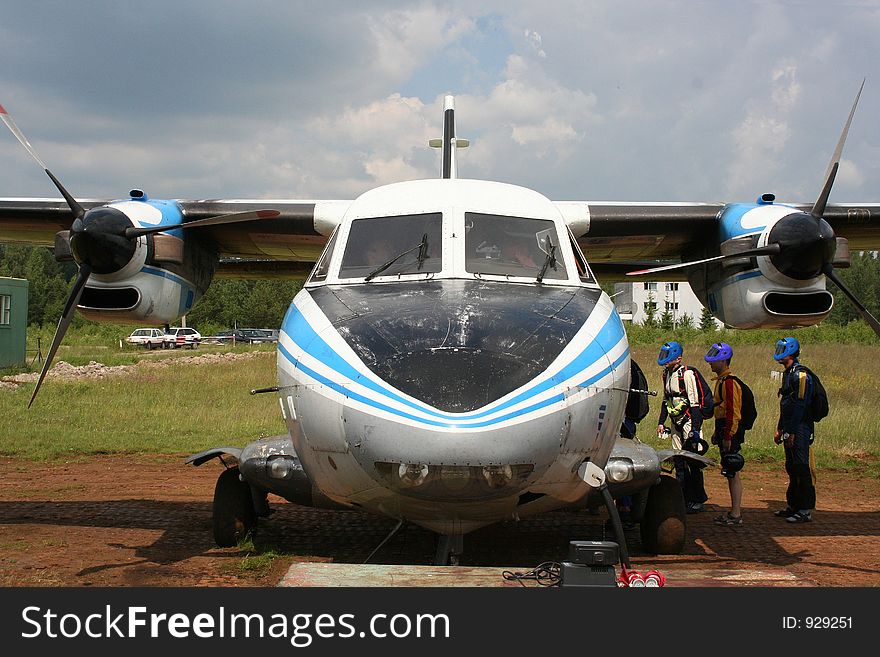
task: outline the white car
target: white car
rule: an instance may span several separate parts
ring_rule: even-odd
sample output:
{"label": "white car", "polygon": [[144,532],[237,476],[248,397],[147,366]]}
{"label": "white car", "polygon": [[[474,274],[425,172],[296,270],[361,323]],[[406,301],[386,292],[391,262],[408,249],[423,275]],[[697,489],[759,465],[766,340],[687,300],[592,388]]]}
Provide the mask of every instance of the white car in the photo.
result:
{"label": "white car", "polygon": [[124,340],[130,344],[144,346],[149,349],[160,348],[163,346],[165,340],[163,330],[156,328],[142,328],[134,331]]}
{"label": "white car", "polygon": [[186,346],[192,349],[196,348],[201,340],[201,336],[199,332],[192,328],[186,327],[171,327],[164,335],[163,340],[166,348],[174,348]]}

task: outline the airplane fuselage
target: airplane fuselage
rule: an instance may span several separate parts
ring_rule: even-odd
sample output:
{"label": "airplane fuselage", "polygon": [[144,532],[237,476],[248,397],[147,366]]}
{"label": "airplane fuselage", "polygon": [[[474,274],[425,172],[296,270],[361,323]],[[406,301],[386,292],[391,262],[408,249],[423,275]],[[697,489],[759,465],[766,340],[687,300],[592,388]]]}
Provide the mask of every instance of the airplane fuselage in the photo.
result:
{"label": "airplane fuselage", "polygon": [[[532,191],[496,183],[456,180],[434,180],[397,184],[371,192],[353,203],[311,279],[293,301],[282,326],[278,350],[280,402],[295,451],[311,483],[329,500],[412,521],[442,534],[462,534],[499,520],[548,510],[583,500],[589,490],[577,471],[587,459],[604,467],[620,428],[629,382],[629,350],[623,326],[611,302],[595,281],[553,203]],[[376,263],[361,263],[357,254],[367,253],[370,239],[396,240],[392,255],[423,246],[374,276]],[[505,231],[523,240],[532,255],[514,262],[503,243]]]}

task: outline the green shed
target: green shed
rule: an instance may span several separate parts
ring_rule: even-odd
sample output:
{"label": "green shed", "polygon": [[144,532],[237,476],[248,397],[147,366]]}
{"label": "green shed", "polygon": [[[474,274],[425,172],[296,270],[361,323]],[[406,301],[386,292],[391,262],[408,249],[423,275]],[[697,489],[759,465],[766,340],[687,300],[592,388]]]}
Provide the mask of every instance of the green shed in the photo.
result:
{"label": "green shed", "polygon": [[28,281],[23,279],[0,277],[0,368],[26,365],[26,338],[28,307]]}

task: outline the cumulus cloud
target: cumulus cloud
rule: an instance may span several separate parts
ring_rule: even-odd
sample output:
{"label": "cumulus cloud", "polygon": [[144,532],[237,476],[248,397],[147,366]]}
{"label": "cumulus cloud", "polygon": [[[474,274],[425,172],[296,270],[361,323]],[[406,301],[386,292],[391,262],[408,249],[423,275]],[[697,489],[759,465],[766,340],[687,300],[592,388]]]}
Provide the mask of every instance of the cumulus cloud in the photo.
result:
{"label": "cumulus cloud", "polygon": [[549,117],[539,124],[517,125],[512,127],[511,134],[514,142],[520,145],[527,145],[536,143],[545,144],[549,142],[574,140],[582,138],[582,134],[577,133],[571,124],[554,117]]}
{"label": "cumulus cloud", "polygon": [[316,119],[310,125],[311,129],[326,139],[338,139],[356,148],[362,173],[369,177],[363,183],[382,184],[404,180],[428,177],[434,173],[426,169],[424,159],[418,162],[417,156],[425,154],[428,141],[438,129],[436,118],[440,111],[435,111],[435,122],[430,123],[428,109],[420,99],[393,94],[389,97],[358,107],[350,107],[337,114]]}
{"label": "cumulus cloud", "polygon": [[462,175],[499,180],[532,186],[540,191],[545,191],[546,181],[563,175],[573,166],[572,157],[589,137],[591,129],[602,121],[596,110],[596,97],[592,94],[555,80],[539,65],[519,55],[511,55],[507,61],[502,78],[484,95],[463,95],[458,102],[460,120],[474,140],[472,148],[463,155],[459,169]]}
{"label": "cumulus cloud", "polygon": [[840,162],[840,166],[835,181],[835,191],[846,191],[859,188],[864,184],[866,179],[859,166],[853,161],[842,158]]}
{"label": "cumulus cloud", "polygon": [[470,18],[452,14],[452,10],[425,3],[414,8],[391,10],[368,20],[369,28],[376,44],[376,57],[374,63],[379,71],[400,82],[406,81],[428,58],[439,50],[455,42],[474,29],[474,22]]}
{"label": "cumulus cloud", "polygon": [[528,43],[531,45],[538,57],[542,58],[546,58],[546,53],[543,49],[542,44],[542,36],[537,32],[532,30],[526,29],[524,35]]}
{"label": "cumulus cloud", "polygon": [[778,177],[778,172],[787,160],[783,157],[792,134],[788,121],[801,93],[801,87],[797,78],[797,66],[787,63],[776,68],[771,74],[772,86],[769,99],[759,99],[752,102],[740,124],[732,132],[733,153],[727,171],[726,184],[730,195],[742,197],[754,192],[768,181]]}

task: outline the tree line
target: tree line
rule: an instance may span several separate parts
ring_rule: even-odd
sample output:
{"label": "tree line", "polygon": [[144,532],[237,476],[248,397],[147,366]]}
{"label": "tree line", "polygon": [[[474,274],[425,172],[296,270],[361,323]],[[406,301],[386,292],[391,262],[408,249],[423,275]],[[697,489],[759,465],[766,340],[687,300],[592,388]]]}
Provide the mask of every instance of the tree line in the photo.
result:
{"label": "tree line", "polygon": [[[291,300],[301,287],[301,281],[218,279],[213,282],[205,294],[187,315],[188,324],[195,326],[228,327],[276,327],[280,325]],[[49,248],[0,244],[0,275],[29,279],[28,325],[57,324],[77,270],[75,263],[57,263]],[[838,270],[841,277],[874,316],[880,316],[880,260],[875,252],[853,253],[850,268]],[[675,321],[670,311],[651,313],[646,321],[649,325],[664,328],[682,327],[715,330],[711,315],[705,307],[700,318],[683,317]],[[845,325],[860,318],[852,303],[832,284],[828,284],[835,297],[834,309],[826,321],[835,325]],[[88,323],[77,315],[74,321],[74,326]]]}

